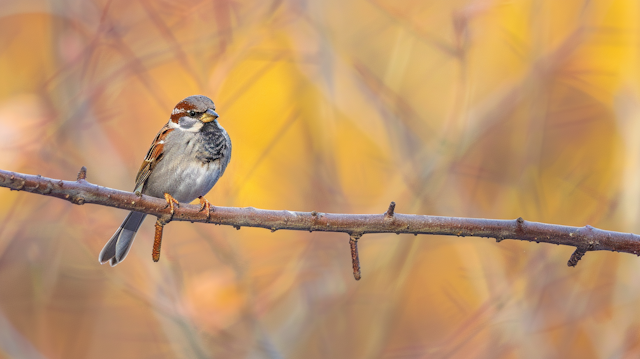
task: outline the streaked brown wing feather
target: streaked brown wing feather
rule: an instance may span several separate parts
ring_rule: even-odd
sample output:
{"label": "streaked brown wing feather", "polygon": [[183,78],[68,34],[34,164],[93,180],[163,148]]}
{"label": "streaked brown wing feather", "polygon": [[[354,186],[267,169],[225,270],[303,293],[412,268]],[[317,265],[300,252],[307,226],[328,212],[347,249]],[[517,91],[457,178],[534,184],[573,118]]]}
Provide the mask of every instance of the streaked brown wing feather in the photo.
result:
{"label": "streaked brown wing feather", "polygon": [[156,136],[142,164],[136,177],[134,193],[141,194],[145,184],[153,169],[163,157],[164,141],[166,137],[173,129],[166,124],[159,132]]}

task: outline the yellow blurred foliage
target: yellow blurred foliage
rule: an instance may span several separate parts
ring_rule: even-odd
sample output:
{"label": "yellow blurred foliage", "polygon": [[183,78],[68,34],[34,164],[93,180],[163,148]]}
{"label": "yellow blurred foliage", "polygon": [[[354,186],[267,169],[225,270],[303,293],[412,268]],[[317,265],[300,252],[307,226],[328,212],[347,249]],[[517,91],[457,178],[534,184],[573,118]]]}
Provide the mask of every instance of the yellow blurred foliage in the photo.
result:
{"label": "yellow blurred foliage", "polygon": [[[401,213],[497,218],[512,218],[640,233],[640,88],[638,68],[640,4],[630,0],[282,1],[207,1],[33,0],[1,3],[0,14],[0,169],[72,180],[81,166],[87,166],[89,182],[128,191],[151,141],[178,100],[195,93],[212,97],[233,143],[233,156],[225,175],[207,197],[214,205],[345,213],[382,213],[393,199]],[[145,222],[127,260],[114,268],[97,264],[98,252],[126,214],[119,209],[75,205],[51,198],[0,189],[0,358],[515,358],[631,358],[640,356],[639,259],[626,254],[589,252],[575,269],[565,266],[572,248],[473,238],[425,236],[366,235],[359,241],[363,280],[353,281],[347,235],[288,232],[182,223],[167,225],[161,262],[151,262],[152,220]]]}

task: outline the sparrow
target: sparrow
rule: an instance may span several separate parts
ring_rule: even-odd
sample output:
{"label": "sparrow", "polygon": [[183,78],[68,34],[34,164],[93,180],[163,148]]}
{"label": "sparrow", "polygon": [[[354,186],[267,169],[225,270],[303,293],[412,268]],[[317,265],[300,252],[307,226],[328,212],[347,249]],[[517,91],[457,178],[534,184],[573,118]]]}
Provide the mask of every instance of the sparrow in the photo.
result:
{"label": "sparrow", "polygon": [[[171,113],[169,121],[158,132],[136,176],[134,192],[138,195],[146,195],[165,199],[173,214],[174,204],[179,206],[180,201],[188,203],[198,198],[200,199],[201,211],[205,209],[210,216],[210,204],[204,197],[212,188],[223,174],[230,160],[231,152],[231,141],[226,131],[218,122],[218,118],[213,101],[206,96],[194,95],[184,99],[177,104]],[[147,214],[132,211],[127,216],[99,254],[99,261],[102,265],[107,262],[114,266],[123,261],[129,252],[137,231]],[[157,257],[155,242],[153,256],[154,261],[159,260],[159,250],[158,229],[161,241],[163,224],[158,220],[156,227]]]}

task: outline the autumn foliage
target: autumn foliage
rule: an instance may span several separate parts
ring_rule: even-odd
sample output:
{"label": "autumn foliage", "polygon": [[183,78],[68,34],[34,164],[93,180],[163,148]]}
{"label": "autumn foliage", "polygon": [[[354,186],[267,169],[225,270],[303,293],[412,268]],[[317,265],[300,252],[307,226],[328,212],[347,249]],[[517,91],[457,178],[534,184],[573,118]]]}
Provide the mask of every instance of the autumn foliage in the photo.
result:
{"label": "autumn foliage", "polygon": [[[399,213],[528,220],[640,233],[640,84],[638,80],[640,4],[633,0],[323,1],[52,1],[4,2],[0,7],[0,169],[74,180],[79,167],[87,166],[91,183],[132,191],[134,177],[152,139],[180,99],[196,93],[211,97],[234,144],[228,171],[207,197],[215,205],[346,213],[383,213],[393,200]],[[0,357],[95,358],[264,358],[405,358],[636,357],[640,355],[639,258],[626,254],[589,252],[575,269],[566,267],[572,248],[484,239],[425,236],[366,235],[359,242],[363,280],[353,281],[348,235],[260,230],[174,222],[165,227],[161,262],[152,263],[153,220],[145,222],[126,261],[114,268],[97,264],[98,253],[127,212],[99,206],[76,206],[51,198],[0,190]]]}

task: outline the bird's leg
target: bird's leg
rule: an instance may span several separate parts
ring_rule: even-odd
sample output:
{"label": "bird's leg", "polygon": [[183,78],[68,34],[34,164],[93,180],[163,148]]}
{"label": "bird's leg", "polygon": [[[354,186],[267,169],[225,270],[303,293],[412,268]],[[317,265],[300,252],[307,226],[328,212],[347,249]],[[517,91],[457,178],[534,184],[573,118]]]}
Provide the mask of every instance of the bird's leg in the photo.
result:
{"label": "bird's leg", "polygon": [[210,211],[211,212],[212,205],[211,204],[207,199],[202,196],[201,196],[199,197],[198,197],[200,201],[200,208],[199,212],[205,210],[206,210],[207,216],[207,220],[210,220],[211,215]]}
{"label": "bird's leg", "polygon": [[165,206],[165,208],[169,207],[170,209],[170,218],[163,224],[166,224],[171,221],[172,218],[174,214],[174,206],[180,207],[178,206],[180,206],[178,201],[168,193],[164,193],[165,200],[167,201],[167,206]]}

